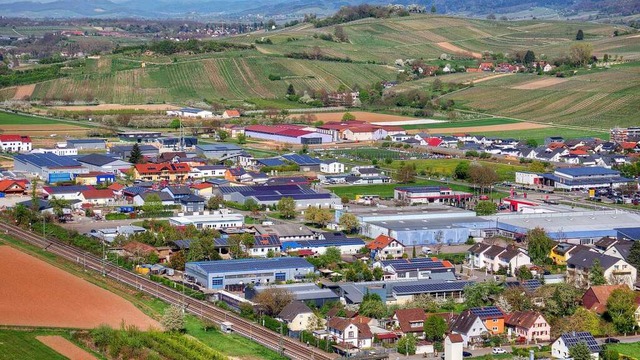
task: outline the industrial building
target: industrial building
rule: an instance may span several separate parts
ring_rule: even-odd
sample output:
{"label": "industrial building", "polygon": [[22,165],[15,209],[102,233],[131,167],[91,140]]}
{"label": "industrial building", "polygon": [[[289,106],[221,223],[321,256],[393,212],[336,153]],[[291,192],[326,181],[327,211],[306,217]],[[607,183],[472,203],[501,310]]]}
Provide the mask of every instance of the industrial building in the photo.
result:
{"label": "industrial building", "polygon": [[115,173],[121,172],[127,170],[131,168],[132,164],[126,161],[109,156],[100,154],[90,154],[84,156],[78,157],[76,160],[92,171],[106,172]]}
{"label": "industrial building", "polygon": [[165,112],[169,116],[174,116],[194,118],[212,118],[214,114],[210,111],[201,109],[184,107],[178,110],[170,110]]}
{"label": "industrial building", "polygon": [[440,275],[444,273],[451,273],[455,275],[455,268],[449,261],[429,258],[415,258],[411,259],[382,260],[377,262],[372,266],[382,268],[385,272],[385,279],[400,279],[404,278],[411,279],[442,279],[443,275],[446,279],[448,274]]}
{"label": "industrial building", "polygon": [[25,172],[51,183],[70,181],[73,179],[74,175],[88,173],[90,170],[77,161],[69,157],[60,156],[50,153],[42,154],[21,154],[14,157],[14,171]]}
{"label": "industrial building", "polygon": [[102,150],[106,149],[106,139],[67,139],[67,146],[81,150]]}
{"label": "industrial building", "polygon": [[430,186],[412,186],[410,187],[398,187],[394,189],[394,199],[407,203],[411,205],[417,204],[438,203],[447,204],[460,207],[464,207],[466,203],[472,199],[473,195],[465,192],[454,191],[450,188],[446,187]]}
{"label": "industrial building", "polygon": [[300,167],[300,171],[320,171],[322,162],[320,159],[312,157],[308,155],[302,154],[287,154],[280,156],[285,160],[296,164]]}
{"label": "industrial building", "polygon": [[[476,216],[475,212],[448,206],[434,205],[399,208],[391,208],[351,207],[347,210],[356,216],[361,224],[360,233],[371,238],[376,238],[380,235],[390,236],[408,247],[435,244],[439,243],[446,244],[460,244],[465,242],[469,236],[485,236],[487,231],[492,232],[496,223]],[[340,216],[348,211],[343,209],[337,209],[335,215],[335,221],[339,222]]]}
{"label": "industrial building", "polygon": [[[131,156],[131,152],[133,148],[133,145],[119,145],[113,146],[109,149],[109,154],[115,157],[126,160]],[[138,145],[142,155],[148,157],[156,157],[159,153],[159,149],[151,145]]]}
{"label": "industrial building", "polygon": [[481,217],[492,222],[501,235],[514,238],[524,235],[529,230],[539,227],[544,228],[551,238],[557,240],[565,240],[578,244],[590,244],[606,236],[617,238],[618,232],[615,228],[630,228],[637,227],[640,222],[640,215],[628,212],[616,210],[609,210],[605,211],[591,211],[563,212],[532,214],[501,214],[490,216]]}
{"label": "industrial building", "polygon": [[363,248],[366,245],[362,239],[356,238],[341,237],[336,239],[299,240],[294,240],[282,241],[281,247],[283,252],[306,250],[312,251],[314,255],[323,255],[329,247],[334,247],[340,250],[342,254],[357,254],[359,250]]}
{"label": "industrial building", "polygon": [[326,288],[322,288],[313,283],[299,283],[295,284],[288,284],[263,286],[245,287],[245,299],[252,300],[257,295],[262,292],[269,289],[282,289],[290,292],[296,301],[311,302],[317,307],[320,308],[326,303],[339,301],[339,296],[331,290]]}
{"label": "industrial building", "polygon": [[282,257],[280,258],[254,259],[242,259],[196,262],[188,262],[185,266],[185,276],[192,279],[198,284],[208,289],[225,289],[242,288],[250,284],[267,284],[299,280],[303,279],[306,275],[314,272],[314,266],[304,259],[296,257]]}
{"label": "industrial building", "polygon": [[222,161],[236,157],[243,153],[244,150],[240,147],[236,145],[232,144],[201,144],[195,146],[197,155],[209,159],[214,159]]}
{"label": "industrial building", "polygon": [[244,216],[241,214],[216,211],[210,213],[205,211],[201,214],[186,215],[169,218],[169,223],[174,226],[187,226],[192,225],[199,229],[212,228],[216,229],[227,228],[241,228],[244,223]]}
{"label": "industrial building", "polygon": [[296,207],[303,209],[312,206],[326,208],[332,208],[341,203],[341,199],[332,193],[319,193],[307,187],[296,185],[256,185],[254,186],[221,186],[213,190],[214,194],[223,196],[224,200],[244,204],[246,200],[251,198],[261,205],[268,206],[276,205],[281,198],[285,197],[292,197],[296,203]]}
{"label": "industrial building", "polygon": [[128,141],[139,142],[148,141],[152,139],[158,138],[162,136],[161,132],[147,131],[124,131],[118,133],[118,136],[121,141]]}
{"label": "industrial building", "polygon": [[320,144],[329,143],[333,141],[332,135],[312,131],[308,128],[294,125],[282,124],[284,125],[252,125],[245,128],[245,134],[247,137],[274,141],[278,142],[296,144]]}
{"label": "industrial building", "polygon": [[413,279],[409,280],[405,279],[380,281],[340,283],[336,290],[341,297],[348,304],[360,304],[367,293],[376,294],[389,305],[396,304],[400,305],[412,301],[414,296],[422,294],[430,295],[436,299],[448,299],[450,298],[462,300],[464,293],[464,287],[474,282],[466,281],[456,281],[453,273],[445,273],[442,279],[427,279],[417,280]]}
{"label": "industrial building", "polygon": [[635,180],[622,177],[618,171],[601,167],[579,167],[577,168],[560,168],[556,170],[551,174],[542,174],[542,184],[548,186],[552,186],[558,189],[569,190],[578,190],[595,188],[618,187]]}

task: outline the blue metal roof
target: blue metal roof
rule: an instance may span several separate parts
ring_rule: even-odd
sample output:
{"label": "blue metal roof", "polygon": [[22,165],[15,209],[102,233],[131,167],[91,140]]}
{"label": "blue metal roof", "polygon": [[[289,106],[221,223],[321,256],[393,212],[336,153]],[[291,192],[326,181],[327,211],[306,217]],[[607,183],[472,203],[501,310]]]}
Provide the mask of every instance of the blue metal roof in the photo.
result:
{"label": "blue metal roof", "polygon": [[613,229],[618,232],[618,236],[619,236],[630,239],[635,241],[640,240],[640,227],[635,227],[631,228],[617,228]]}
{"label": "blue metal roof", "polygon": [[299,165],[319,165],[322,161],[316,158],[314,158],[308,155],[292,154],[288,154],[286,155],[282,155],[282,158],[295,163]]}
{"label": "blue metal roof", "polygon": [[187,265],[193,265],[197,266],[208,273],[216,273],[214,274],[239,272],[258,271],[297,268],[314,268],[314,266],[304,259],[297,257],[283,257],[281,258],[253,259],[240,259],[215,261],[193,262],[187,263]]}
{"label": "blue metal roof", "polygon": [[280,159],[276,158],[266,158],[262,159],[256,159],[257,163],[261,164],[265,166],[280,166],[285,164],[285,162]]}
{"label": "blue metal roof", "polygon": [[564,174],[571,176],[584,176],[607,175],[620,175],[619,171],[614,170],[601,167],[579,167],[575,168],[564,168],[556,169],[556,172]]}
{"label": "blue metal roof", "polygon": [[322,247],[332,247],[360,245],[363,246],[365,245],[364,241],[358,238],[343,238],[335,240],[304,240],[286,241],[282,243],[282,250],[290,249],[294,250],[299,248]]}
{"label": "blue metal roof", "polygon": [[238,151],[242,150],[242,148],[236,145],[232,144],[200,144],[195,147],[203,151],[227,151],[229,150]]}
{"label": "blue metal roof", "polygon": [[93,189],[93,187],[92,186],[84,185],[74,185],[70,186],[63,186],[45,187],[45,190],[50,194],[55,194],[72,193],[85,191]]}
{"label": "blue metal roof", "polygon": [[205,111],[201,109],[193,108],[186,107],[179,110],[182,112],[191,113],[195,114],[202,111]]}
{"label": "blue metal roof", "polygon": [[75,160],[71,158],[63,156],[59,156],[55,154],[51,153],[44,153],[42,154],[23,154],[15,155],[14,158],[22,162],[30,164],[39,167],[46,167],[50,168],[61,167],[79,167],[83,165]]}

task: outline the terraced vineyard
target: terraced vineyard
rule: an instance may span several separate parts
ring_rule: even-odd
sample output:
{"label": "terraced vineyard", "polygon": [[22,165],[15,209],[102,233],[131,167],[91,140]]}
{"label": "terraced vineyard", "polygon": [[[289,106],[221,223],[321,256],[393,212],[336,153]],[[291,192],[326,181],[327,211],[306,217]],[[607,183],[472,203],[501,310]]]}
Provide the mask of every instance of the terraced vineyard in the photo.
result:
{"label": "terraced vineyard", "polygon": [[[534,84],[538,81],[545,81],[549,76],[526,75],[521,74],[484,81],[469,89],[445,96],[469,108],[498,115],[556,124],[577,124],[581,126],[599,129],[607,129],[613,125],[626,126],[637,125],[637,115],[640,111],[640,64],[632,63],[606,70],[598,70],[569,78],[565,81],[538,88]],[[528,85],[533,89],[526,89]]]}

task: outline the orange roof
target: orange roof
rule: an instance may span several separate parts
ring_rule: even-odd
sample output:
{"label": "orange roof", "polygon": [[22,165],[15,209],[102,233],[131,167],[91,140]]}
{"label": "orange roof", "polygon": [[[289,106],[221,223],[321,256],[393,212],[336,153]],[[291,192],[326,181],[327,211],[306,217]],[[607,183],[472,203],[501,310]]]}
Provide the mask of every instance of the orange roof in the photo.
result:
{"label": "orange roof", "polygon": [[110,189],[114,191],[118,191],[123,189],[125,186],[121,184],[117,183],[114,183],[109,186],[108,185],[108,189]]}
{"label": "orange roof", "polygon": [[378,237],[366,245],[367,248],[373,250],[377,250],[382,249],[389,245],[392,242],[396,240],[386,235],[379,235]]}
{"label": "orange roof", "polygon": [[212,184],[203,182],[204,183],[200,183],[191,185],[191,188],[197,189],[199,190],[208,188],[212,188],[213,186]]}
{"label": "orange roof", "polygon": [[570,155],[579,155],[577,156],[586,155],[588,154],[586,151],[582,150],[572,150],[571,152],[570,150]]}
{"label": "orange roof", "polygon": [[565,144],[560,142],[552,142],[546,147],[552,150],[565,147]]}
{"label": "orange roof", "polygon": [[237,110],[227,110],[225,111],[227,115],[228,116],[240,116],[240,112]]}
{"label": "orange roof", "polygon": [[102,189],[98,190],[96,189],[92,189],[94,190],[90,190],[82,191],[82,195],[83,195],[85,199],[99,199],[112,198],[114,194],[113,195],[113,190],[109,189]]}
{"label": "orange roof", "polygon": [[164,171],[171,173],[190,172],[190,167],[188,164],[184,163],[166,164],[168,163],[156,164],[148,163],[146,164],[136,164],[135,167],[139,174],[153,174],[160,173]]}
{"label": "orange roof", "polygon": [[4,180],[0,181],[0,192],[3,192],[15,185],[17,185],[22,188],[22,190],[26,189],[26,180],[14,180],[6,179],[8,180]]}
{"label": "orange roof", "polygon": [[461,335],[456,333],[452,333],[448,335],[448,336],[451,343],[463,343],[464,341]]}
{"label": "orange roof", "polygon": [[125,244],[121,247],[126,251],[132,253],[141,253],[146,254],[157,251],[156,248],[150,245],[135,241],[131,241],[131,242]]}
{"label": "orange roof", "polygon": [[628,150],[633,149],[637,146],[637,143],[633,142],[623,142],[622,141],[621,146],[624,150]]}

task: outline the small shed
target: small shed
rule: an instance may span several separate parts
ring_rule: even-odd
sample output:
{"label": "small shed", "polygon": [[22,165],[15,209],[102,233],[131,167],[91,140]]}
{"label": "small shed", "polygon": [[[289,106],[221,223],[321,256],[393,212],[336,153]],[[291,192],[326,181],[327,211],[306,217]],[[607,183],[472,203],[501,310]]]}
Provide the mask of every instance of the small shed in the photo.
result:
{"label": "small shed", "polygon": [[233,332],[233,325],[231,322],[225,321],[223,322],[221,322],[220,327],[221,331],[225,333],[229,333]]}

